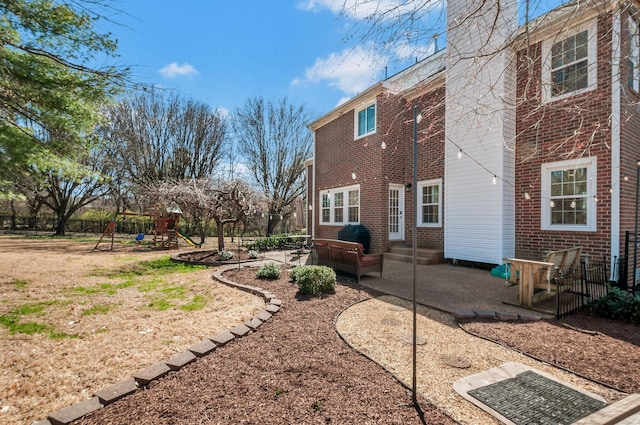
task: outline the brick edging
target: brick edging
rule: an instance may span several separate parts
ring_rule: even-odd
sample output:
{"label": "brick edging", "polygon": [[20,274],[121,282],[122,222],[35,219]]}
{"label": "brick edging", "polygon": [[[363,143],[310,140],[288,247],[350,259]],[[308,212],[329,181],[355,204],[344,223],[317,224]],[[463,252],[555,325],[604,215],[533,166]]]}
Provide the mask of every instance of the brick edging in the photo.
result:
{"label": "brick edging", "polygon": [[178,370],[201,357],[208,354],[232,341],[256,331],[260,326],[273,317],[282,307],[282,302],[271,292],[258,287],[238,284],[223,277],[222,273],[228,270],[238,268],[237,264],[219,267],[213,273],[212,278],[230,287],[262,297],[266,305],[264,309],[255,314],[251,319],[226,331],[205,339],[198,343],[175,355],[166,361],[157,363],[137,372],[132,376],[121,382],[113,384],[95,392],[94,397],[75,404],[48,415],[46,420],[35,421],[32,425],[65,425],[77,420],[90,413],[134,393],[139,389],[147,387],[150,383]]}
{"label": "brick edging", "polygon": [[458,310],[450,313],[457,321],[471,319],[493,319],[501,321],[538,321],[542,320],[542,316],[530,314],[521,314],[513,312],[502,312],[487,310]]}

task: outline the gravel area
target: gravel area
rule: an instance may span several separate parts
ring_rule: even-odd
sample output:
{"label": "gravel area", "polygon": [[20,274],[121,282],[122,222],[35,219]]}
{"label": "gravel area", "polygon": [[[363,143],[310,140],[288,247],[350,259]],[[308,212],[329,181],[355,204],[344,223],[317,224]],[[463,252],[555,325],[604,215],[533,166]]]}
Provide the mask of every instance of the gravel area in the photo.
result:
{"label": "gravel area", "polygon": [[[453,383],[461,378],[482,372],[507,362],[517,362],[530,366],[604,397],[607,401],[615,401],[623,397],[623,393],[581,378],[503,346],[474,336],[459,327],[451,315],[419,306],[417,318],[417,385],[419,394],[459,422],[465,424],[499,424],[495,419],[459,396],[453,389]],[[337,320],[336,327],[341,336],[353,347],[381,365],[408,386],[412,386],[412,307],[410,302],[392,296],[384,296],[359,303],[345,310]],[[543,328],[539,327],[543,322],[530,323],[528,334],[519,337],[529,340],[548,340]],[[564,338],[576,332],[566,328]],[[486,325],[490,328],[501,323],[495,321]],[[505,333],[495,332],[494,337],[498,339]]]}
{"label": "gravel area", "polygon": [[255,280],[256,268],[226,271],[225,277],[238,283],[262,287],[276,294],[283,302],[283,308],[256,332],[234,341],[159,381],[80,420],[80,424],[128,424],[132,423],[183,424],[211,423],[236,424],[334,423],[339,424],[452,424],[456,422],[421,398],[424,413],[420,414],[411,404],[411,395],[391,374],[347,346],[335,332],[334,320],[341,311],[359,301],[370,298],[369,294],[355,285],[338,285],[335,294],[321,298],[296,299],[297,288],[289,281],[286,271],[278,281]]}

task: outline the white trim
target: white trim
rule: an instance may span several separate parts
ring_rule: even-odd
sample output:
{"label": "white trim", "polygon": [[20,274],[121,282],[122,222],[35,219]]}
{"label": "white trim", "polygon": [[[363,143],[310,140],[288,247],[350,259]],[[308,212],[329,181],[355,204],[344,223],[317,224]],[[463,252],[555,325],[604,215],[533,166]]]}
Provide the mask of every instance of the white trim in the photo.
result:
{"label": "white trim", "polygon": [[[597,158],[595,157],[585,158],[542,164],[541,169],[541,230],[560,231],[597,231],[597,203],[594,197],[596,196]],[[552,171],[568,170],[587,167],[587,195],[581,196],[587,204],[587,223],[583,225],[555,224],[551,224],[551,182],[550,176]]]}
{"label": "white trim", "polygon": [[[418,191],[417,194],[417,203],[418,203],[417,207],[418,213],[416,216],[416,223],[417,227],[426,228],[442,228],[442,210],[443,206],[442,197],[442,178],[437,179],[419,181],[417,184]],[[426,223],[422,222],[423,213],[422,192],[423,188],[430,186],[438,186],[438,223]]]}
{"label": "white trim", "polygon": [[[597,18],[590,22],[586,22],[567,31],[559,34],[551,38],[545,39],[542,43],[542,73],[541,77],[542,83],[542,94],[543,102],[550,102],[559,100],[581,93],[597,89]],[[587,87],[582,89],[569,92],[560,95],[552,96],[551,61],[551,56],[552,46],[556,43],[578,34],[584,30],[588,30],[587,74],[588,78]]]}
{"label": "white trim", "polygon": [[[328,226],[352,224],[359,224],[360,214],[361,216],[360,205],[360,184],[345,186],[331,189],[321,190],[319,193],[319,198],[320,202],[319,207],[319,225],[324,225]],[[349,191],[358,190],[358,221],[353,222],[349,221]],[[335,221],[335,207],[334,202],[336,193],[343,193],[343,198],[342,213],[343,217],[343,221]],[[329,221],[323,221],[324,217],[322,211],[324,209],[322,200],[324,195],[328,195],[329,201]]]}
{"label": "white trim", "polygon": [[[366,102],[362,102],[362,105],[354,109],[354,140],[355,140],[371,135],[375,134],[377,131],[377,126],[378,122],[377,115],[378,115],[377,100],[373,98],[373,100]],[[374,106],[374,118],[375,122],[374,127],[372,131],[366,132],[361,135],[359,133],[359,113],[364,110],[367,110],[370,106]],[[366,111],[365,114],[366,117]]]}
{"label": "white trim", "polygon": [[[630,8],[626,25],[629,38],[629,55],[632,59],[634,65],[632,69],[629,69],[630,75],[632,79],[632,86],[629,87],[636,92],[640,92],[640,35],[639,37],[640,24],[637,19],[637,13],[634,13]],[[619,10],[618,10],[614,19],[618,21],[613,23],[620,25],[620,21]],[[613,35],[618,37],[618,45],[614,45],[614,53],[616,53],[616,48],[620,49],[619,45],[620,43],[619,35]],[[618,56],[619,59],[622,56]]]}
{"label": "white trim", "polygon": [[618,182],[617,186],[611,194],[611,232],[610,236],[611,240],[611,260],[610,269],[612,272],[611,280],[616,279],[614,275],[615,270],[614,258],[620,257],[620,228],[621,208],[620,204],[621,200],[620,194],[621,184],[620,174],[621,158],[620,146],[621,144],[620,134],[621,126],[621,81],[620,77],[621,45],[621,20],[620,11],[618,8],[613,15],[612,24],[612,74],[611,117],[611,183]]}

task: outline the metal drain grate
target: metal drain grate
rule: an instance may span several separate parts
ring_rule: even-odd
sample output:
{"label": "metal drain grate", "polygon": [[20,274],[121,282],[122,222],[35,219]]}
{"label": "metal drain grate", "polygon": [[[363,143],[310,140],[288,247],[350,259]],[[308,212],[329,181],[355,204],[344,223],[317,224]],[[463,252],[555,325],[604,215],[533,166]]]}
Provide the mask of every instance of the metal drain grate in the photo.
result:
{"label": "metal drain grate", "polygon": [[512,378],[469,391],[468,394],[480,401],[514,423],[520,425],[538,425],[543,424],[568,425],[606,406],[604,402],[593,398],[553,380],[547,378],[532,371],[525,371]]}

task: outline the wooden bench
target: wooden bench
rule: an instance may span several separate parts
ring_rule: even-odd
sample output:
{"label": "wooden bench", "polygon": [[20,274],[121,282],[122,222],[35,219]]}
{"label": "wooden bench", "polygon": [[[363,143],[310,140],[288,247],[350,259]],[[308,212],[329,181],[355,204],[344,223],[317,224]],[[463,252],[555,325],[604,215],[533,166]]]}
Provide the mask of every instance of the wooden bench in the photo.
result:
{"label": "wooden bench", "polygon": [[382,278],[383,264],[383,254],[364,254],[362,244],[345,241],[329,239],[313,239],[313,245],[317,258],[318,265],[325,265],[337,271],[341,271],[355,275],[359,283],[361,275],[372,272],[378,272]]}
{"label": "wooden bench", "polygon": [[[552,289],[560,292],[568,286],[562,284],[562,278],[579,265],[582,247],[575,247],[573,248],[548,252],[542,261],[537,261],[512,258],[503,258],[504,262],[510,264],[510,269],[509,282],[514,284],[518,283],[518,278],[520,283],[519,294],[519,301],[521,305],[531,308],[533,302],[535,289],[546,289],[549,293]],[[560,281],[552,284],[550,280],[554,277],[558,277]]]}

